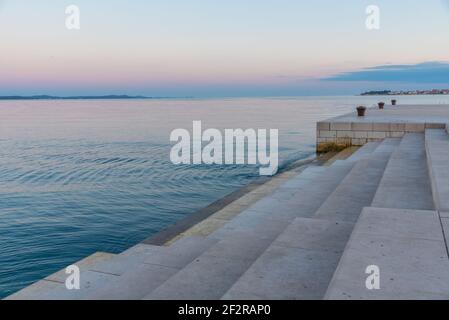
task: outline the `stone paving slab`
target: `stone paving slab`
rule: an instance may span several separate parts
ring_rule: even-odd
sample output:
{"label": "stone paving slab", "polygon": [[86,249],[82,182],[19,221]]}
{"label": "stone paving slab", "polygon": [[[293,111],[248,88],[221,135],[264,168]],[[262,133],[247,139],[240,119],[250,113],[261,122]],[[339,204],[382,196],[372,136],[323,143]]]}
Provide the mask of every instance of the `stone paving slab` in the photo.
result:
{"label": "stone paving slab", "polygon": [[393,153],[386,168],[372,204],[374,207],[397,208],[424,210],[433,210],[434,206],[433,201],[425,151],[423,134],[410,133],[404,136],[399,146]]}
{"label": "stone paving slab", "polygon": [[[291,178],[280,186],[279,187],[279,193],[284,193],[289,191],[294,192],[299,188],[305,186],[326,170],[328,168],[317,166],[313,166],[306,169],[300,174],[295,177]],[[287,190],[292,189],[294,190]]]}
{"label": "stone paving slab", "polygon": [[324,295],[329,281],[340,257],[340,253],[326,252],[315,250],[309,250],[287,247],[280,247],[275,245],[270,247],[233,287],[222,297],[222,299],[241,300],[253,299],[272,300],[293,300],[320,299]]}
{"label": "stone paving slab", "polygon": [[431,182],[432,186],[433,196],[436,208],[441,211],[449,212],[449,172],[448,168],[449,150],[449,141],[436,140],[430,139],[428,135],[426,141],[427,159]]}
{"label": "stone paving slab", "polygon": [[181,268],[190,262],[204,251],[218,241],[200,237],[183,237],[170,246],[158,247],[160,246],[142,245],[138,247],[141,250],[128,251],[111,259],[93,264],[88,268],[92,271],[101,272],[120,276],[128,272],[137,266],[143,263],[148,264],[153,264],[173,268]]}
{"label": "stone paving slab", "polygon": [[170,247],[161,247],[146,245],[140,245],[120,255],[117,255],[106,261],[101,261],[89,266],[89,270],[81,271],[81,282],[82,286],[81,290],[72,292],[65,290],[63,285],[52,289],[44,294],[48,299],[80,299],[139,299],[160,285],[217,241],[210,239],[201,239],[198,237],[187,237],[178,241]]}
{"label": "stone paving slab", "polygon": [[158,254],[151,255],[144,260],[144,264],[151,264],[158,265],[180,269],[192,261],[201,254],[219,241],[217,241],[216,239],[197,237],[186,237],[182,238],[172,245],[165,251],[161,252]]}
{"label": "stone paving slab", "polygon": [[136,256],[150,254],[154,253],[154,252],[166,250],[164,246],[152,245],[141,243],[138,244],[131,247],[119,254],[121,256]]}
{"label": "stone paving slab", "polygon": [[395,209],[389,208],[382,208],[368,207],[363,209],[363,219],[361,223],[357,223],[357,232],[362,234],[373,235],[385,235],[387,238],[393,235],[398,238],[403,238],[405,239],[412,238],[437,241],[443,241],[441,230],[439,226],[439,217],[437,211],[427,210]]}
{"label": "stone paving slab", "polygon": [[229,287],[253,262],[246,260],[230,259],[223,257],[213,257],[209,256],[204,258],[200,258],[167,281],[161,286],[143,298],[147,300],[218,300]]}
{"label": "stone paving slab", "polygon": [[313,250],[330,251],[337,253],[341,253],[345,246],[354,227],[353,223],[338,222],[306,218],[296,218],[273,243],[273,245],[303,249]]}
{"label": "stone paving slab", "polygon": [[165,266],[150,264],[137,264],[130,267],[128,271],[122,275],[101,283],[96,283],[95,288],[86,293],[83,294],[83,299],[92,300],[134,300],[141,299],[149,292],[153,290],[179,271],[179,269]]}
{"label": "stone paving slab", "polygon": [[449,141],[449,136],[446,131],[447,130],[437,129],[426,129],[425,134],[426,141],[427,140]]}
{"label": "stone paving slab", "polygon": [[[48,300],[71,299],[76,297],[75,292],[67,290],[65,286],[65,282],[68,276],[66,272],[65,268],[47,277],[43,280],[37,282],[10,296],[6,299],[17,300],[39,300],[43,299]],[[74,263],[80,270],[81,275],[88,275],[81,280],[81,285],[84,289],[89,287],[88,279],[98,277],[103,280],[112,278],[111,275],[102,275],[90,274],[89,269],[93,264],[111,260],[118,255],[101,252],[97,252],[75,263]]]}
{"label": "stone paving slab", "polygon": [[[366,208],[363,212],[349,241],[326,295],[326,299],[449,299],[449,261],[437,212],[431,211]],[[364,284],[368,276],[365,272],[367,267],[376,264],[380,269],[380,290],[368,290]]]}
{"label": "stone paving slab", "polygon": [[268,246],[272,241],[272,239],[260,239],[249,234],[238,237],[234,237],[223,240],[216,245],[212,247],[152,292],[147,295],[144,299],[159,300],[198,300],[219,299],[232,285],[249,267],[254,261]]}
{"label": "stone paving slab", "polygon": [[141,248],[139,245],[139,251],[135,248],[124,253],[118,255],[112,259],[105,261],[101,261],[92,265],[90,265],[88,269],[91,271],[105,273],[120,276],[127,272],[133,266],[144,262],[150,256],[159,254],[159,253],[168,250],[164,247],[151,246],[147,245],[142,246],[148,246],[148,248]]}
{"label": "stone paving slab", "polygon": [[257,212],[247,212],[221,228],[212,233],[209,237],[215,239],[222,239],[232,237],[236,235],[247,234],[253,234],[255,238],[268,239],[273,239],[281,232],[282,232],[293,218],[290,216],[296,216],[296,214],[289,214],[288,217],[283,216],[279,216],[274,217],[270,214],[261,214]]}
{"label": "stone paving slab", "polygon": [[385,140],[382,144],[377,147],[374,153],[362,160],[359,160],[351,171],[315,213],[314,217],[322,219],[326,219],[336,221],[356,222],[363,208],[370,205],[375,194],[393,148],[396,147],[396,141]]}
{"label": "stone paving slab", "polygon": [[353,227],[352,223],[341,223],[312,219],[298,218],[278,237],[223,297],[223,299],[269,299],[321,299],[325,293]]}
{"label": "stone paving slab", "polygon": [[[211,239],[203,239],[204,245],[199,244],[201,239],[186,238],[171,247],[161,247],[146,245],[139,245],[119,255],[114,255],[105,260],[103,255],[96,255],[98,259],[84,259],[80,274],[81,290],[66,290],[65,285],[65,280],[58,282],[45,280],[41,281],[11,297],[11,299],[34,299],[57,300],[98,299],[139,299],[165,281],[207,248],[205,244],[211,245],[217,242]],[[62,274],[56,274],[50,279],[59,280]],[[171,250],[171,255],[165,254]]]}
{"label": "stone paving slab", "polygon": [[377,148],[380,143],[381,142],[369,142],[363,146],[351,156],[346,160],[352,161],[356,161],[360,160],[369,155]]}
{"label": "stone paving slab", "polygon": [[266,234],[270,236],[274,233],[282,231],[282,227],[289,223],[298,217],[310,217],[314,213],[352,168],[355,163],[346,162],[341,163],[335,163],[315,178],[312,183],[308,184],[306,188],[298,190],[290,200],[283,201],[268,197],[264,200],[263,205],[258,204],[249,208],[241,213],[227,224],[213,233],[213,237],[221,238],[227,235],[234,230],[257,230],[261,234]]}
{"label": "stone paving slab", "polygon": [[376,149],[375,149],[373,153],[387,153],[390,155],[399,145],[401,141],[401,139],[399,138],[389,138],[381,141],[381,142]]}
{"label": "stone paving slab", "polygon": [[116,280],[118,277],[114,275],[107,274],[89,271],[90,270],[81,270],[80,277],[80,290],[68,290],[65,285],[65,283],[56,282],[45,280],[40,281],[7,298],[9,300],[78,300],[85,299],[98,288],[109,282]]}
{"label": "stone paving slab", "polygon": [[20,291],[5,298],[5,300],[49,300],[49,296],[48,293],[58,289],[62,286],[61,282],[57,282],[42,280],[31,285]]}
{"label": "stone paving slab", "polygon": [[[109,261],[115,257],[116,257],[116,254],[113,254],[101,252],[98,252],[91,255],[86,258],[74,263],[80,270],[88,270],[93,264],[105,261]],[[44,279],[45,280],[56,282],[65,283],[68,276],[66,272],[65,268],[49,276]]]}
{"label": "stone paving slab", "polygon": [[357,146],[353,146],[345,149],[332,156],[330,156],[328,160],[324,162],[323,166],[329,166],[334,162],[337,160],[346,160],[350,157],[360,149],[361,148]]}
{"label": "stone paving slab", "polygon": [[[194,226],[188,230],[179,235],[176,239],[177,240],[187,236],[195,235],[196,236],[202,236],[206,237],[213,233],[213,232],[227,224],[231,219],[228,215],[225,220],[220,217],[216,218],[211,216],[203,221]],[[239,212],[229,212],[229,215],[237,216]]]}

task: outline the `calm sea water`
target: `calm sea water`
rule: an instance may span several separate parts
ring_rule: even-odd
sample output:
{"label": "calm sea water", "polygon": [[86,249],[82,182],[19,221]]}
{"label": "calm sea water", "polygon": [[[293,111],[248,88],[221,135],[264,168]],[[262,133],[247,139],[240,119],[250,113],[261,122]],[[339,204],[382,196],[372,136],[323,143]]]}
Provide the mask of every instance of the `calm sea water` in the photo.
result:
{"label": "calm sea water", "polygon": [[[204,128],[276,128],[280,130],[280,157],[283,164],[313,155],[315,148],[315,125],[316,121],[352,111],[357,104],[371,105],[382,98],[376,97],[328,97],[324,98],[206,99],[174,100],[68,101],[0,101],[0,297],[4,297],[62,268],[97,251],[118,253],[257,178],[259,168],[247,166],[174,166],[169,159],[170,146],[169,135],[172,130],[178,128],[191,129],[193,120],[201,120]],[[401,103],[449,103],[449,97],[399,97]]]}

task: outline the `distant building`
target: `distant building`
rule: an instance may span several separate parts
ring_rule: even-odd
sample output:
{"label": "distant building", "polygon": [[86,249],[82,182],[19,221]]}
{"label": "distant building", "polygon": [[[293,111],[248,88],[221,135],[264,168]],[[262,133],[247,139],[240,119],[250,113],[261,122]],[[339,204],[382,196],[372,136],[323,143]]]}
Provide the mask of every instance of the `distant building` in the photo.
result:
{"label": "distant building", "polygon": [[431,90],[425,90],[403,91],[393,91],[389,90],[375,91],[371,91],[365,92],[361,94],[362,96],[385,95],[449,95],[449,89],[433,89]]}

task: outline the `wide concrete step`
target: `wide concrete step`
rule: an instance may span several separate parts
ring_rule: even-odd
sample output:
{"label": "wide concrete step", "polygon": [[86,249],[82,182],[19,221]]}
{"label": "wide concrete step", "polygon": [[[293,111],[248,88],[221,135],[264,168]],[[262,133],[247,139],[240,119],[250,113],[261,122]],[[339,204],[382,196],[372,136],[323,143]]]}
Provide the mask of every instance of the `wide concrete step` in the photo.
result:
{"label": "wide concrete step", "polygon": [[374,153],[386,153],[390,155],[391,155],[393,151],[397,148],[400,143],[402,138],[389,138],[382,140],[382,141],[376,148],[373,152]]}
{"label": "wide concrete step", "polygon": [[223,297],[223,299],[316,299],[323,298],[356,220],[364,207],[370,204],[392,151],[399,143],[398,139],[384,141],[358,161],[352,169],[318,209],[315,214],[313,219],[298,218],[278,237]]}
{"label": "wide concrete step", "polygon": [[363,208],[370,205],[372,201],[384,172],[386,166],[392,153],[401,141],[397,139],[386,139],[379,145],[372,154],[357,162],[351,171],[334,191],[326,200],[315,213],[314,217],[333,221],[356,222]]}
{"label": "wide concrete step", "polygon": [[145,297],[145,299],[167,300],[191,300],[218,299],[254,261],[266,248],[272,240],[265,238],[258,238],[256,233],[248,235],[236,235],[232,238],[228,238],[223,240],[200,256],[168,280],[158,288]]}
{"label": "wide concrete step", "polygon": [[433,210],[434,208],[428,171],[426,157],[424,134],[418,133],[409,133],[404,136],[399,146],[393,153],[388,163],[371,206],[385,208],[398,208],[424,210]]}
{"label": "wide concrete step", "polygon": [[425,132],[425,137],[427,141],[449,141],[449,136],[446,131],[447,130],[441,129],[426,129]]}
{"label": "wide concrete step", "polygon": [[157,246],[142,244],[135,246],[112,259],[94,264],[89,267],[89,270],[121,276],[128,271],[134,266],[141,263],[152,264],[176,268],[180,268],[192,260],[217,241],[215,240],[197,236],[189,236],[187,237],[182,237],[170,246]]}
{"label": "wide concrete step", "polygon": [[447,214],[449,211],[449,137],[444,129],[439,130],[435,129],[433,130],[426,130],[426,144],[427,162],[431,183],[434,202],[436,209]]}
{"label": "wide concrete step", "polygon": [[[68,296],[72,291],[67,290],[65,286],[66,279],[69,276],[66,272],[65,268],[49,276],[44,279],[33,284],[6,298],[6,300],[56,300],[63,299],[64,295]],[[87,273],[89,269],[93,264],[112,260],[116,255],[114,254],[97,252],[73,264],[80,269],[81,274]],[[81,285],[85,287],[86,283],[82,280]]]}
{"label": "wide concrete step", "polygon": [[153,290],[217,242],[215,239],[199,237],[183,237],[168,247],[159,247],[163,250],[151,250],[136,252],[127,252],[110,261],[92,266],[90,270],[120,276],[107,283],[98,283],[98,287],[85,298],[89,299],[132,300],[141,299],[149,292]]}
{"label": "wide concrete step", "polygon": [[362,159],[374,152],[377,147],[379,146],[380,142],[378,141],[373,141],[375,142],[370,142],[366,144],[360,148],[352,155],[346,160],[350,161],[357,161]]}
{"label": "wide concrete step", "polygon": [[[209,239],[198,237],[186,237],[179,240],[169,247],[163,247],[139,244],[124,252],[106,259],[95,259],[80,269],[80,290],[68,290],[65,285],[65,280],[67,276],[63,270],[59,275],[50,276],[49,280],[41,281],[27,289],[25,293],[17,296],[20,299],[68,300],[115,299],[131,300],[140,299],[190,262],[217,241],[213,239]],[[62,281],[54,282],[56,276]]]}
{"label": "wide concrete step", "polygon": [[224,295],[221,299],[244,300],[267,300],[322,299],[325,293],[353,227],[353,223],[335,222],[305,218],[297,218],[269,247]]}
{"label": "wide concrete step", "polygon": [[298,189],[302,189],[323,172],[327,168],[320,166],[310,166],[304,170],[299,174],[289,179],[284,183],[279,186],[270,196],[273,198],[280,200],[289,200],[294,196]]}
{"label": "wide concrete step", "polygon": [[386,140],[372,148],[370,154],[365,154],[355,165],[342,181],[317,210],[313,219],[298,218],[278,237],[223,297],[223,299],[316,299],[323,298],[347,241],[350,237],[353,226],[364,206],[370,205],[390,155],[399,142],[395,140]]}
{"label": "wide concrete step", "polygon": [[239,278],[285,229],[297,217],[310,217],[353,167],[354,163],[350,162],[341,162],[328,167],[306,185],[300,186],[292,198],[286,201],[276,199],[272,197],[265,198],[243,212],[226,225],[209,236],[213,238],[221,240],[152,292],[145,297],[145,299],[170,299],[185,300],[220,299]]}
{"label": "wide concrete step", "polygon": [[425,211],[406,209],[371,208],[364,209],[349,240],[326,294],[325,299],[422,299],[449,299],[449,261],[438,213],[434,211]]}
{"label": "wide concrete step", "polygon": [[334,190],[354,166],[353,162],[342,161],[336,163],[315,175],[305,183],[296,185],[295,191],[289,200],[285,200],[279,199],[272,195],[265,197],[241,213],[228,223],[213,233],[212,232],[211,237],[222,239],[226,237],[232,236],[234,232],[244,233],[248,231],[255,231],[275,237],[285,229],[286,225],[298,217],[311,217],[317,209]]}

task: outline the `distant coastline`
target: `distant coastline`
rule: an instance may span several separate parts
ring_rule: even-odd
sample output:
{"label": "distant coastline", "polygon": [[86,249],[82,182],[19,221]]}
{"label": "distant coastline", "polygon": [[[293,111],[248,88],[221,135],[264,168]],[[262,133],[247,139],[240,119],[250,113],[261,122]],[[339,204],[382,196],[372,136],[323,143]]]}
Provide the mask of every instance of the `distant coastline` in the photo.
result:
{"label": "distant coastline", "polygon": [[389,90],[375,91],[370,91],[362,93],[361,96],[376,96],[395,95],[393,96],[400,95],[449,95],[449,89],[433,89],[431,90],[424,90],[402,91],[393,91]]}
{"label": "distant coastline", "polygon": [[[118,95],[114,95],[92,96],[66,96],[66,97],[46,95],[34,95],[32,96],[0,96],[0,100],[112,100],[117,99],[115,100],[132,99],[177,99],[172,97],[152,97],[140,96]],[[180,98],[193,98],[191,97],[177,97]]]}

